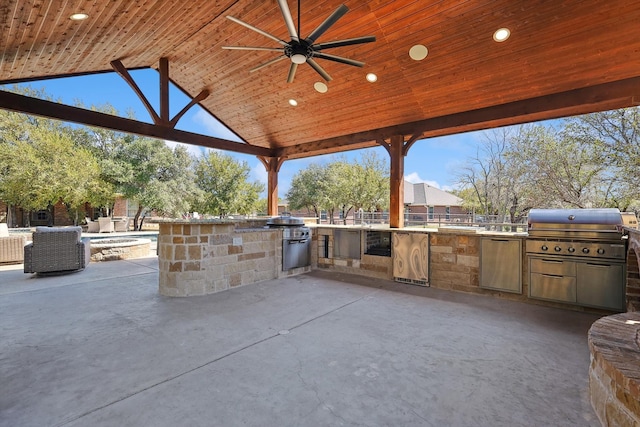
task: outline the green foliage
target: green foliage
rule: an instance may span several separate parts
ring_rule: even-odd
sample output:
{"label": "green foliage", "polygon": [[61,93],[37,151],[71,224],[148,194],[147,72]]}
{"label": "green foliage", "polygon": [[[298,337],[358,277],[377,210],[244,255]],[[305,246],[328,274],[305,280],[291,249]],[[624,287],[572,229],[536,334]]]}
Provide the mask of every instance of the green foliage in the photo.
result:
{"label": "green foliage", "polygon": [[216,151],[211,151],[197,160],[195,168],[196,182],[198,186],[204,193],[196,205],[198,212],[218,215],[222,217],[233,213],[246,214],[254,212],[258,206],[259,195],[264,189],[264,185],[258,182],[248,182],[250,168],[246,162],[239,162],[232,157]]}
{"label": "green foliage", "polygon": [[388,170],[383,161],[376,156],[375,152],[364,152],[359,161],[349,162],[343,158],[339,158],[326,165],[311,164],[308,168],[301,170],[294,176],[289,190],[286,195],[290,208],[296,210],[307,208],[319,216],[322,209],[328,211],[330,219],[333,223],[334,212],[339,211],[344,219],[353,211],[360,209],[369,210],[382,209],[388,205],[389,191],[389,183]]}
{"label": "green foliage", "polygon": [[97,190],[105,185],[100,178],[99,168],[95,159],[89,151],[75,144],[70,128],[52,120],[31,117],[26,115],[2,111],[0,117],[0,199],[28,210],[49,209],[60,200],[64,202],[72,218],[77,219],[75,212],[81,209],[85,202],[94,200]]}
{"label": "green foliage", "polygon": [[566,119],[556,128],[539,124],[507,128],[485,133],[485,140],[474,158],[469,159],[458,175],[458,183],[464,191],[459,192],[466,205],[476,207],[479,213],[504,215],[511,214],[512,218],[524,215],[531,208],[577,208],[616,207],[623,211],[631,209],[640,210],[640,188],[635,184],[640,178],[640,111],[637,107],[596,113]]}

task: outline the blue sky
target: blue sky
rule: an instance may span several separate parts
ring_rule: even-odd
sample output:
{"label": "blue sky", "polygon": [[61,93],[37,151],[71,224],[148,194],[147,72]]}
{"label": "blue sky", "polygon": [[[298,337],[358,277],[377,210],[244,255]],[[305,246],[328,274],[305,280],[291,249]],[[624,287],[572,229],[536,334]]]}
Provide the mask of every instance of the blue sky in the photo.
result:
{"label": "blue sky", "polygon": [[[455,184],[454,170],[469,157],[475,154],[478,143],[482,138],[481,132],[472,132],[464,134],[416,141],[405,160],[405,178],[412,182],[426,182],[441,189],[451,189]],[[124,80],[114,72],[96,75],[47,80],[27,84],[32,88],[45,90],[48,95],[66,104],[73,105],[80,102],[86,106],[111,104],[123,115],[132,110],[138,120],[150,122],[150,118],[144,106]],[[198,106],[194,106],[181,119],[176,127],[182,130],[239,141],[240,140]],[[311,158],[285,161],[281,168],[279,176],[279,196],[283,198],[290,185],[292,177],[301,169],[312,163],[330,162],[335,156],[320,156]],[[147,98],[158,112],[159,99],[158,73],[154,70],[137,70],[130,73]],[[251,179],[263,182],[266,187],[267,175],[261,162],[254,156],[233,153],[227,153],[248,163],[251,169]],[[170,115],[172,116],[181,110],[190,100],[179,91],[173,87],[170,92]],[[344,153],[350,160],[359,157],[364,150],[357,150]],[[381,158],[389,158],[383,147],[368,149],[375,150]],[[190,151],[196,154],[201,153],[205,148],[187,145]]]}

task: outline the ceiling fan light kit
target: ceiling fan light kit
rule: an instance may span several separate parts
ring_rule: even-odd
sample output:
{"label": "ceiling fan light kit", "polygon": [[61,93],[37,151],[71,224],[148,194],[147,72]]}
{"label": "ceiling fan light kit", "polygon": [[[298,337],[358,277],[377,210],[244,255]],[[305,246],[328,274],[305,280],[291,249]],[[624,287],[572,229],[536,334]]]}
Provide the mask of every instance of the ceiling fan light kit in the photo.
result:
{"label": "ceiling fan light kit", "polygon": [[[238,50],[273,51],[283,54],[248,71],[253,72],[286,58],[291,61],[287,81],[291,84],[294,80],[298,65],[307,63],[327,82],[332,80],[331,76],[314,60],[322,59],[362,68],[365,64],[362,62],[322,52],[323,50],[372,42],[376,40],[375,36],[366,36],[316,44],[316,40],[320,37],[343,16],[349,11],[348,7],[342,4],[305,38],[301,39],[296,28],[288,5],[287,0],[277,0],[291,40],[287,42],[276,37],[233,16],[227,16],[228,19],[262,35],[283,46],[279,48],[252,46],[223,46],[222,49]],[[300,28],[300,0],[298,0],[298,28]]]}

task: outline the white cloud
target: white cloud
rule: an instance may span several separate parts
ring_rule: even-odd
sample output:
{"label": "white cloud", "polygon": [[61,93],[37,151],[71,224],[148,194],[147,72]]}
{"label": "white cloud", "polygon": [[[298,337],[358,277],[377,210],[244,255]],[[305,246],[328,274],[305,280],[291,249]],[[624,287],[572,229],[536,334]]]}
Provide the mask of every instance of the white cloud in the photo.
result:
{"label": "white cloud", "polygon": [[235,134],[230,131],[223,125],[217,120],[209,114],[203,109],[199,109],[192,118],[198,124],[204,127],[212,136],[224,139],[238,142],[242,142]]}
{"label": "white cloud", "polygon": [[408,175],[405,175],[404,178],[405,181],[408,181],[413,184],[416,184],[420,182],[424,182],[424,183],[436,188],[440,188],[440,183],[439,185],[437,181],[431,181],[424,179],[420,178],[420,175],[418,175],[418,172],[412,172]]}

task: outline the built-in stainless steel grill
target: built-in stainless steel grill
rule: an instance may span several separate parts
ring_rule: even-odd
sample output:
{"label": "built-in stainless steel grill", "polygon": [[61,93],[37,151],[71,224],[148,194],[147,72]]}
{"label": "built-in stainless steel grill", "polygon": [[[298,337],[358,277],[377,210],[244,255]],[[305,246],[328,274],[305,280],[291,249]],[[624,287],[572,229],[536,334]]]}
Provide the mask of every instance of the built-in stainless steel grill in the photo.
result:
{"label": "built-in stainless steel grill", "polygon": [[311,258],[311,230],[307,227],[305,227],[303,219],[289,216],[281,216],[272,218],[267,221],[267,226],[282,228],[283,234],[283,240],[282,244],[283,248],[282,256],[283,264],[283,271],[290,270],[296,268],[309,266]]}
{"label": "built-in stainless steel grill", "polygon": [[526,251],[529,268],[529,297],[614,310],[622,310],[624,305],[624,291],[626,243],[622,233],[622,217],[618,209],[535,209],[530,211],[528,223],[528,238],[526,242]]}

